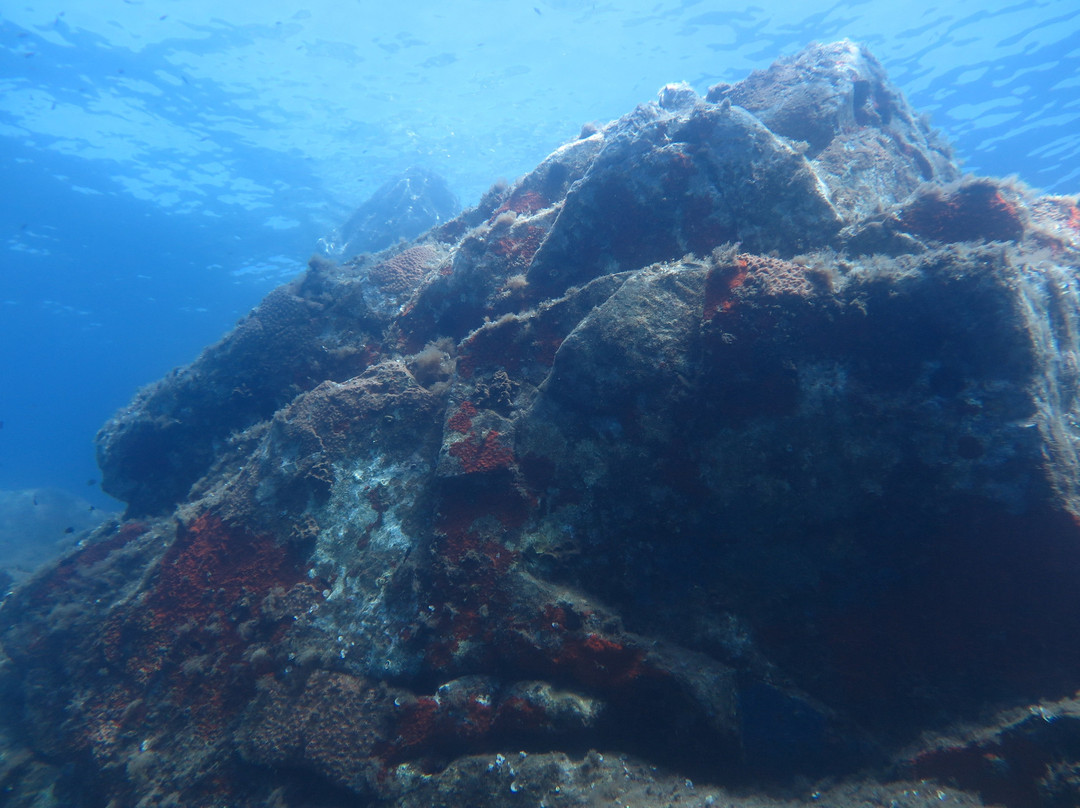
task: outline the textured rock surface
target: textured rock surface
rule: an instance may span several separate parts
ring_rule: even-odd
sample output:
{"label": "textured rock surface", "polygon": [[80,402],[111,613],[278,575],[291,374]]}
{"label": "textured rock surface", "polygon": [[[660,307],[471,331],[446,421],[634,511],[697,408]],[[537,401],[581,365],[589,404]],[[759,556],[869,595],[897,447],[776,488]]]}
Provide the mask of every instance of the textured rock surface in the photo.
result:
{"label": "textured rock surface", "polygon": [[432,227],[448,221],[461,211],[460,204],[442,177],[427,169],[412,167],[399,176],[385,183],[351,215],[347,222],[319,243],[328,253],[337,258],[350,258],[360,253],[382,250],[392,246],[401,240],[413,239]]}
{"label": "textured rock surface", "polygon": [[1080,685],[1080,457],[1079,212],[1075,198],[1048,198],[997,180],[964,178],[866,51],[845,42],[817,47],[701,99],[683,85],[664,87],[658,100],[558,150],[529,175],[412,243],[336,266],[318,260],[197,360],[141,394],[98,435],[105,487],[131,506],[67,557],[17,588],[2,607],[0,785],[11,805],[30,806],[47,791],[64,805],[794,805],[1072,805],[1080,798],[1074,692]]}

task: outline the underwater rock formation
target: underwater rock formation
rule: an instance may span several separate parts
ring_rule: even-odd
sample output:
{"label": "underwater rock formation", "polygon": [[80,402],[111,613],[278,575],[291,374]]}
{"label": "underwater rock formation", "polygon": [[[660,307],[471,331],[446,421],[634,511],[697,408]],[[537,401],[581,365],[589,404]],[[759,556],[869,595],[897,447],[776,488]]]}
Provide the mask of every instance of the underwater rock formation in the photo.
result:
{"label": "underwater rock formation", "polygon": [[113,515],[98,510],[87,501],[60,489],[41,488],[17,490],[0,490],[0,597],[7,593],[7,584],[14,579],[24,578],[42,564],[70,550],[83,533],[97,527],[106,519]]}
{"label": "underwater rock formation", "polygon": [[384,250],[403,240],[411,240],[430,228],[450,220],[460,212],[460,204],[443,177],[430,170],[419,167],[412,167],[399,176],[385,183],[351,215],[344,225],[320,243],[329,255],[339,259],[350,258],[360,253]]}
{"label": "underwater rock formation", "polygon": [[72,805],[674,805],[895,805],[1071,805],[1078,792],[1080,629],[1080,362],[1080,212],[1075,198],[1043,197],[1007,182],[963,176],[865,49],[846,41],[812,48],[701,99],[685,84],[663,88],[659,100],[559,149],[527,176],[413,242],[337,265],[315,259],[303,277],[273,293],[216,346],[140,395],[98,435],[105,490],[128,501],[128,513],[12,593],[2,607],[0,780],[11,805],[29,806],[43,783]]}

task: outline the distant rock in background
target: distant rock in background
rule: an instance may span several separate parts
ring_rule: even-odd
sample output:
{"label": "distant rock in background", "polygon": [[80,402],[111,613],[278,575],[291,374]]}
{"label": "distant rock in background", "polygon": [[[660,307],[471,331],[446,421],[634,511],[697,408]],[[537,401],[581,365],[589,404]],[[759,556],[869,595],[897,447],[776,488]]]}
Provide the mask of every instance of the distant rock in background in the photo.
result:
{"label": "distant rock in background", "polygon": [[328,255],[337,258],[348,258],[364,252],[377,252],[392,246],[400,240],[411,240],[430,228],[448,221],[460,212],[460,203],[443,178],[434,172],[420,167],[412,167],[399,177],[384,184],[365,202],[361,205],[345,224],[328,239],[323,239],[321,245]]}
{"label": "distant rock in background", "polygon": [[85,500],[60,489],[50,488],[0,490],[0,589],[3,589],[3,576],[6,572],[16,579],[23,576],[72,547],[82,533],[97,527],[111,514],[97,509]]}

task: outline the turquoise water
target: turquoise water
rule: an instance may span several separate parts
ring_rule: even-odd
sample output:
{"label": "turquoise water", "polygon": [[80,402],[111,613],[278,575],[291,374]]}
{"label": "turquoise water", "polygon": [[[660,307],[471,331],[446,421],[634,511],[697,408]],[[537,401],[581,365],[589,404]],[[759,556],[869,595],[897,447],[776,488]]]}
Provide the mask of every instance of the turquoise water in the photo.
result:
{"label": "turquoise water", "polygon": [[89,483],[97,478],[91,441],[95,430],[140,387],[197,355],[274,286],[300,272],[317,243],[384,182],[415,164],[443,175],[465,206],[473,203],[494,180],[521,175],[588,121],[607,121],[654,97],[662,84],[685,79],[701,92],[718,81],[735,81],[810,42],[848,37],[868,43],[915,107],[930,114],[971,172],[1017,176],[1054,194],[1080,191],[1080,4],[1075,0],[1035,2],[765,2],[750,6],[723,2],[598,2],[559,0],[432,2],[211,2],[207,0],[82,0],[78,4],[0,0],[0,362],[0,490],[54,485],[106,506],[109,500]]}

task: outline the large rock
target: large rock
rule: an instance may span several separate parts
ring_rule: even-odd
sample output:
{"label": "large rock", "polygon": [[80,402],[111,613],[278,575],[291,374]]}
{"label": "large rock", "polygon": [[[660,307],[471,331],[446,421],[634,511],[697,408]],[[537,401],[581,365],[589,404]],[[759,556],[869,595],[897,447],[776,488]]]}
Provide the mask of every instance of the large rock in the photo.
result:
{"label": "large rock", "polygon": [[0,490],[0,597],[7,592],[7,585],[12,579],[25,577],[43,563],[53,560],[70,549],[87,533],[112,515],[98,510],[87,501],[61,489]]}
{"label": "large rock", "polygon": [[448,221],[460,212],[460,204],[443,178],[431,170],[415,166],[380,186],[371,197],[361,204],[345,223],[328,237],[320,240],[320,246],[330,255],[339,259],[352,257],[362,252],[372,252],[387,249],[400,241],[414,239],[430,228]]}
{"label": "large rock", "polygon": [[[1079,212],[1075,199],[1041,197],[1005,182],[963,177],[865,49],[846,42],[817,47],[701,99],[683,84],[664,87],[658,100],[560,149],[522,180],[412,243],[336,266],[316,260],[304,277],[273,294],[216,347],[136,398],[98,436],[106,489],[128,499],[129,514],[17,589],[3,605],[0,780],[12,805],[30,805],[44,787],[75,805],[490,805],[675,804],[786,805],[784,794],[824,805],[981,805],[983,796],[1015,806],[1080,800],[1072,694],[1080,685],[1080,456]],[[971,764],[989,750],[1009,768],[1008,785]],[[1029,721],[1014,707],[1062,699]],[[954,779],[967,793],[909,778]]]}

